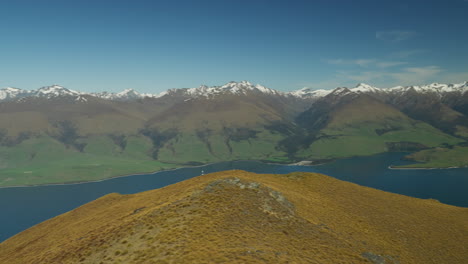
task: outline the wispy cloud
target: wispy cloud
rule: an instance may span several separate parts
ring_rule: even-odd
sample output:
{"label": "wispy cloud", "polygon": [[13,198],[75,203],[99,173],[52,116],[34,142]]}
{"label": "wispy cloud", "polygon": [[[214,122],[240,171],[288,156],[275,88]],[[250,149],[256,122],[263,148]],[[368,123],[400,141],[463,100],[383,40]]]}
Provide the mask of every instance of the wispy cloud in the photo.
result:
{"label": "wispy cloud", "polygon": [[392,87],[400,85],[406,86],[411,85],[420,85],[430,83],[435,81],[451,83],[462,82],[468,80],[468,73],[460,73],[456,75],[451,74],[450,79],[446,78],[446,71],[438,66],[423,66],[421,67],[406,67],[393,69],[379,68],[375,68],[371,70],[366,70],[362,71],[356,70],[344,70],[336,71],[334,75],[329,79],[313,83],[304,83],[304,86],[316,89],[326,89],[335,88],[341,86],[346,86],[351,87],[358,83],[362,82],[379,87]]}
{"label": "wispy cloud", "polygon": [[468,80],[468,71],[464,72],[448,72],[443,74],[439,81],[443,83],[458,83],[467,82]]}
{"label": "wispy cloud", "polygon": [[429,51],[422,49],[416,49],[414,50],[407,50],[395,52],[390,54],[391,57],[397,58],[404,59],[417,55],[426,53]]}
{"label": "wispy cloud", "polygon": [[353,60],[337,59],[326,60],[329,64],[340,65],[357,65],[363,67],[365,67],[375,62],[375,60],[373,59],[357,59]]}
{"label": "wispy cloud", "polygon": [[381,68],[386,68],[398,66],[408,64],[408,62],[400,61],[380,61],[382,62],[377,62],[376,65]]}
{"label": "wispy cloud", "polygon": [[388,87],[400,85],[418,85],[423,84],[434,81],[441,76],[438,75],[443,72],[443,69],[437,66],[426,66],[422,67],[407,67],[393,71],[380,70],[359,72],[353,72],[341,71],[337,72],[337,76],[344,80],[348,79],[357,82],[368,82],[368,83],[380,85],[384,87]]}
{"label": "wispy cloud", "polygon": [[387,68],[407,64],[407,62],[401,61],[385,61],[374,59],[357,59],[353,60],[337,59],[330,59],[332,60],[327,60],[326,62],[333,65],[347,65],[363,67],[370,67]]}
{"label": "wispy cloud", "polygon": [[421,84],[429,82],[434,81],[435,76],[442,72],[444,70],[437,66],[426,66],[424,67],[412,67],[404,68],[402,72],[389,73],[389,76],[393,77],[394,80],[401,85],[408,85]]}
{"label": "wispy cloud", "polygon": [[336,87],[343,86],[351,87],[358,83],[363,82],[380,87],[392,87],[400,85],[406,86],[409,85],[420,85],[433,82],[458,83],[468,81],[468,72],[452,72],[435,65],[417,66],[413,66],[408,57],[427,52],[428,50],[416,49],[412,50],[401,51],[387,55],[385,59],[367,58],[351,59],[345,59],[339,58],[326,60],[326,63],[337,66],[335,72],[328,78],[312,84],[310,87],[317,89],[330,88],[331,84]]}
{"label": "wispy cloud", "polygon": [[389,42],[400,42],[411,38],[415,36],[417,32],[411,31],[394,30],[390,31],[377,31],[376,34],[376,39]]}
{"label": "wispy cloud", "polygon": [[385,72],[375,71],[366,71],[362,72],[350,71],[339,71],[336,73],[336,77],[347,82],[351,81],[354,83],[358,83],[362,82],[369,83],[377,83],[377,79],[378,80],[383,77],[384,73]]}

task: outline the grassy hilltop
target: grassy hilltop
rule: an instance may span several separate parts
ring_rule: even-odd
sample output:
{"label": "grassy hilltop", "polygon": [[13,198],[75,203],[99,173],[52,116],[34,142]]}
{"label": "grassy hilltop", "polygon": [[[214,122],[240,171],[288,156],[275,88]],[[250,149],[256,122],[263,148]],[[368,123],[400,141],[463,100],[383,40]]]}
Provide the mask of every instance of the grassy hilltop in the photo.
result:
{"label": "grassy hilltop", "polygon": [[468,209],[442,204],[434,200],[424,200],[385,192],[342,181],[323,175],[311,173],[293,173],[286,175],[253,174],[242,171],[227,171],[201,176],[160,189],[129,195],[110,194],[78,208],[37,225],[11,238],[0,244],[0,263],[195,263],[391,263],[463,263],[468,257],[465,247],[468,241]]}

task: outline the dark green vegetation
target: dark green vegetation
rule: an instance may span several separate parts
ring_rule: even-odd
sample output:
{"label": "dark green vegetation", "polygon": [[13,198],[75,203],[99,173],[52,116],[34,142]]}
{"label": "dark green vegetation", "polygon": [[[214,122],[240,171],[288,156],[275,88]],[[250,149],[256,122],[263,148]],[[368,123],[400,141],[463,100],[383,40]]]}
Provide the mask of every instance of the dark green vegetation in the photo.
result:
{"label": "dark green vegetation", "polygon": [[[442,147],[448,148],[466,141],[468,134],[465,114],[457,111],[441,102],[437,102],[438,107],[429,111],[430,115],[447,117],[440,122],[423,115],[428,103],[410,105],[406,102],[392,104],[389,99],[349,91],[341,87],[322,99],[303,99],[251,91],[245,94],[223,94],[208,98],[203,97],[193,98],[183,93],[175,91],[160,98],[152,98],[124,101],[105,100],[94,97],[87,97],[87,101],[77,101],[67,97],[50,98],[26,98],[20,101],[0,102],[0,186],[26,185],[97,180],[122,175],[149,172],[183,166],[231,160],[259,160],[271,162],[286,163],[308,160],[314,161],[375,154],[390,151],[416,151]],[[467,153],[452,150],[450,156],[441,155],[442,162],[433,162],[425,165],[440,167],[458,166]],[[454,106],[464,110],[463,103]]]}

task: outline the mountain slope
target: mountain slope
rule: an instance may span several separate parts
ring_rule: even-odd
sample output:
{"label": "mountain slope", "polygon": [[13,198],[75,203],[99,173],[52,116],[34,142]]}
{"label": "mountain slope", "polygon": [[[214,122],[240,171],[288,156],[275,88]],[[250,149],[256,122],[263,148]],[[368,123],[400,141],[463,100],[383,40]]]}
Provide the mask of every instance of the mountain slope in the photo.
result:
{"label": "mountain slope", "polygon": [[443,93],[439,88],[441,87],[436,86],[432,90],[412,87],[398,92],[394,91],[385,96],[384,101],[394,106],[412,118],[426,122],[438,128],[447,133],[460,136],[463,130],[468,128],[468,117],[447,104],[456,104],[448,98],[455,96],[459,98],[462,93],[459,91],[455,91],[447,90]]}
{"label": "mountain slope", "polygon": [[442,145],[454,145],[468,137],[467,117],[451,108],[463,109],[464,96],[454,96],[463,92],[467,85],[418,87],[383,89],[361,84],[352,89],[338,88],[332,91],[312,91],[307,89],[286,93],[244,81],[228,83],[221,86],[176,89],[172,89],[158,95],[142,94],[130,89],[119,93],[82,93],[56,85],[28,91],[13,88],[1,89],[0,94],[0,185],[7,186],[29,184],[63,183],[72,181],[95,180],[132,173],[147,172],[173,167],[231,160],[258,160],[287,163],[303,160],[326,159],[375,154],[387,151],[410,151]]}
{"label": "mountain slope", "polygon": [[286,175],[258,175],[241,171],[228,171],[198,177],[160,189],[132,195],[111,194],[33,227],[0,244],[0,263],[7,263],[165,263],[218,262],[241,263],[434,263],[462,263],[468,256],[464,246],[467,242],[467,209],[445,205],[433,200],[423,200],[380,191],[337,180],[323,175],[308,173],[294,173]]}
{"label": "mountain slope", "polygon": [[185,90],[172,91],[158,98],[147,98],[131,100],[108,100],[85,95],[80,95],[84,100],[77,101],[75,97],[61,96],[47,98],[37,97],[26,97],[18,101],[8,101],[0,103],[0,185],[22,185],[56,183],[93,180],[134,173],[148,172],[180,166],[229,160],[250,159],[278,161],[286,161],[284,152],[275,148],[277,143],[285,137],[283,134],[267,129],[273,122],[288,123],[301,108],[292,103],[298,99],[280,96],[272,90],[244,83],[230,83],[221,89],[220,93],[207,98],[202,92],[209,88],[190,90],[197,97],[190,97]]}
{"label": "mountain slope", "polygon": [[411,151],[429,147],[437,146],[443,143],[454,144],[461,142],[461,140],[448,135],[422,122],[410,118],[395,108],[367,94],[354,92],[346,88],[339,88],[315,102],[311,108],[298,116],[297,122],[310,131],[315,137],[313,143],[299,154],[305,157],[333,158],[357,155],[368,155],[388,151]]}

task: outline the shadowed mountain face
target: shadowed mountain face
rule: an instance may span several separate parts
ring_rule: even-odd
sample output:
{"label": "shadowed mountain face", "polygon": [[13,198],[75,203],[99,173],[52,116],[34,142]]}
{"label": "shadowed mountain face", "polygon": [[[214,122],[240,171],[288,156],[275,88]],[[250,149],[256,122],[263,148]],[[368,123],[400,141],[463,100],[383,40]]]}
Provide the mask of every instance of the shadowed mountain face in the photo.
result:
{"label": "shadowed mountain face", "polygon": [[466,110],[468,103],[468,93],[461,97],[459,93],[452,92],[441,95],[436,93],[421,93],[413,89],[410,89],[402,94],[391,94],[384,97],[385,102],[394,106],[410,117],[414,119],[423,121],[447,133],[454,135],[462,136],[465,130],[468,130],[468,119]]}
{"label": "shadowed mountain face", "polygon": [[131,195],[111,194],[33,227],[0,244],[0,263],[169,263],[218,262],[241,263],[461,263],[468,257],[464,246],[467,242],[467,209],[445,205],[433,200],[422,200],[376,190],[337,180],[320,174],[296,173],[285,175],[259,175],[242,171],[228,171],[198,177],[160,189]]}
{"label": "shadowed mountain face", "polygon": [[455,92],[445,93],[422,92],[413,88],[385,91],[362,84],[354,89],[338,88],[332,91],[312,91],[305,89],[288,94],[245,82],[231,82],[223,86],[171,90],[159,95],[144,95],[131,90],[120,93],[85,94],[56,86],[46,87],[37,91],[22,91],[11,88],[2,91],[4,99],[0,104],[0,185],[10,185],[37,184],[55,182],[63,182],[92,180],[125,174],[154,171],[181,165],[190,165],[221,161],[246,159],[279,162],[292,162],[302,160],[329,159],[374,154],[389,151],[413,151],[431,147],[455,145],[468,138],[467,118],[461,111],[465,108],[463,96],[454,97]]}
{"label": "shadowed mountain face", "polygon": [[314,103],[310,109],[298,115],[296,122],[308,130],[314,138],[308,148],[304,149],[299,153],[305,157],[320,157],[333,158],[389,151],[414,151],[446,143],[455,144],[460,141],[423,122],[410,118],[396,108],[371,95],[363,93],[356,93],[346,88],[339,88]]}

